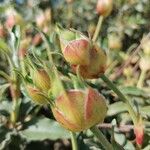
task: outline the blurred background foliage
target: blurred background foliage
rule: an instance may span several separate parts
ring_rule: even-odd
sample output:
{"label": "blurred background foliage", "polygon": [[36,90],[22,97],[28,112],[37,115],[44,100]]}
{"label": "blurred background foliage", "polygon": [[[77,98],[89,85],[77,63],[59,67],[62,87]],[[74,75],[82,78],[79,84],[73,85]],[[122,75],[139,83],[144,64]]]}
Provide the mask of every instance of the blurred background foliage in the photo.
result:
{"label": "blurred background foliage", "polygon": [[[128,95],[135,107],[144,118],[144,122],[146,127],[145,132],[145,138],[142,149],[146,150],[150,150],[150,121],[150,59],[150,38],[145,40],[137,53],[133,55],[133,53],[138,46],[150,30],[150,0],[115,0],[113,10],[110,16],[105,19],[98,40],[99,45],[105,50],[109,57],[108,66],[106,73],[120,88],[124,94]],[[36,27],[46,33],[50,38],[55,36],[56,24],[68,29],[73,28],[82,32],[92,38],[99,17],[96,12],[96,0],[37,0],[0,0],[0,49],[7,51],[11,45],[9,33],[14,25],[20,25],[21,29],[21,39],[19,49],[35,49],[36,54],[41,58],[46,59],[45,46],[39,33],[37,32]],[[21,101],[20,106],[19,118],[15,126],[15,128],[11,122],[11,116],[13,109],[12,95],[9,89],[10,84],[2,77],[0,77],[0,149],[17,150],[24,149],[28,150],[32,149],[43,150],[53,149],[57,150],[70,149],[70,144],[68,132],[60,127],[55,121],[48,107],[40,107],[32,103],[22,87],[20,97]],[[135,149],[135,144],[132,124],[129,116],[126,112],[126,109],[122,102],[118,102],[116,96],[103,84],[101,84],[101,80],[96,81],[92,81],[91,85],[95,87],[107,97],[109,106],[108,114],[105,120],[106,125],[100,125],[105,135],[110,139],[111,130],[111,126],[110,122],[114,119],[116,119],[116,125],[114,134],[116,141],[126,149],[131,150]],[[78,134],[78,141],[80,144],[80,149],[101,149],[97,141],[89,131]],[[6,57],[0,50],[0,69],[9,75],[11,67]],[[53,45],[55,50],[59,51],[59,45]],[[126,62],[130,62],[122,69],[121,70],[122,65]],[[13,52],[9,52],[9,57],[14,57]],[[64,64],[63,60],[58,59],[60,61],[62,68]]]}

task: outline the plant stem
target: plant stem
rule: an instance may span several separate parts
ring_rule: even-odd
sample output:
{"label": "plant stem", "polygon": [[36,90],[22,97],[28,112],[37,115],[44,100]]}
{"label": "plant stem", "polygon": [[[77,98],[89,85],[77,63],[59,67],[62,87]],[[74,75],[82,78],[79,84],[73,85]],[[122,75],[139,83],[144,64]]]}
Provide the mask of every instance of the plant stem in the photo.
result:
{"label": "plant stem", "polygon": [[125,103],[129,113],[132,119],[134,124],[138,123],[137,122],[137,116],[129,101],[117,87],[103,74],[101,77],[102,80],[107,84],[109,88],[113,90],[124,103]]}
{"label": "plant stem", "polygon": [[141,72],[137,85],[138,88],[142,88],[143,86],[144,79],[145,79],[146,72],[145,68],[144,71],[142,68]]}
{"label": "plant stem", "polygon": [[76,138],[76,134],[75,133],[71,131],[70,133],[71,135],[71,140],[72,146],[72,150],[78,150],[77,139]]}
{"label": "plant stem", "polygon": [[106,150],[113,150],[113,147],[108,141],[100,130],[95,126],[89,129],[93,132],[93,133],[98,139],[99,141],[105,149]]}
{"label": "plant stem", "polygon": [[100,31],[104,17],[102,16],[100,16],[97,24],[95,32],[94,33],[92,41],[93,40],[94,43],[96,41]]}

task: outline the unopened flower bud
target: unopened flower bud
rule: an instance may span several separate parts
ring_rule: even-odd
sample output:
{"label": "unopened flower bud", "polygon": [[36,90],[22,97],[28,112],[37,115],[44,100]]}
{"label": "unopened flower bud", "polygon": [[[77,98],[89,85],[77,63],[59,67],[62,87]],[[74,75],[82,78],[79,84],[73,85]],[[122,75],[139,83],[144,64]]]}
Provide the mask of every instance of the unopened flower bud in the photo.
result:
{"label": "unopened flower bud", "polygon": [[74,1],[72,0],[66,0],[67,3],[72,3]]}
{"label": "unopened flower bud", "polygon": [[114,50],[118,50],[122,48],[122,41],[120,37],[114,34],[110,34],[112,35],[109,35],[108,40],[108,45],[110,49]]}
{"label": "unopened flower bud", "polygon": [[146,40],[144,43],[143,41],[142,48],[143,50],[146,55],[150,55],[150,39]]}
{"label": "unopened flower bud", "polygon": [[7,35],[5,28],[1,25],[0,26],[0,38],[5,38]]}
{"label": "unopened flower bud", "polygon": [[20,59],[24,59],[27,54],[27,50],[31,40],[30,38],[25,38],[27,39],[22,40],[20,44],[20,47],[18,52],[18,56]]}
{"label": "unopened flower bud", "polygon": [[134,131],[136,138],[136,142],[138,145],[142,145],[144,138],[144,128],[143,123],[141,118],[138,123],[134,126]]}
{"label": "unopened flower bud", "polygon": [[78,70],[80,74],[83,78],[90,79],[98,78],[99,76],[105,72],[107,63],[107,57],[103,50],[98,46],[95,44],[90,50],[90,61],[89,65],[77,65],[79,64],[72,65],[72,68],[77,74]]}
{"label": "unopened flower bud", "polygon": [[35,46],[39,46],[42,42],[42,38],[40,34],[36,34],[33,38],[32,40],[32,44]]}
{"label": "unopened flower bud", "polygon": [[44,96],[42,92],[40,92],[42,91],[37,88],[35,88],[29,85],[26,86],[26,87],[28,95],[29,95],[34,102],[40,105],[44,105],[48,104],[48,98]]}
{"label": "unopened flower bud", "polygon": [[71,64],[88,65],[90,61],[90,53],[89,48],[90,50],[90,45],[89,41],[88,41],[85,39],[78,39],[80,40],[76,40],[70,41],[64,49],[63,52],[63,54],[67,62],[68,62]]}
{"label": "unopened flower bud", "polygon": [[50,78],[46,71],[42,69],[37,70],[33,71],[33,77],[32,75],[33,80],[33,84],[34,83],[36,87],[45,92],[49,92],[47,91],[49,90],[51,85]]}
{"label": "unopened flower bud", "polygon": [[146,71],[150,69],[150,57],[149,56],[145,56],[141,58],[140,61],[139,66],[141,70],[145,70]]}
{"label": "unopened flower bud", "polygon": [[113,0],[99,0],[97,1],[97,5],[96,9],[98,14],[103,16],[106,17],[111,13],[113,5]]}
{"label": "unopened flower bud", "polygon": [[79,90],[72,90],[66,91],[66,93],[60,95],[55,101],[55,106],[51,108],[56,119],[63,127],[67,129],[75,132],[79,132],[87,129],[99,123],[101,123],[103,122],[106,115],[107,109],[105,98],[101,95],[95,90],[91,88],[90,88],[85,91]]}

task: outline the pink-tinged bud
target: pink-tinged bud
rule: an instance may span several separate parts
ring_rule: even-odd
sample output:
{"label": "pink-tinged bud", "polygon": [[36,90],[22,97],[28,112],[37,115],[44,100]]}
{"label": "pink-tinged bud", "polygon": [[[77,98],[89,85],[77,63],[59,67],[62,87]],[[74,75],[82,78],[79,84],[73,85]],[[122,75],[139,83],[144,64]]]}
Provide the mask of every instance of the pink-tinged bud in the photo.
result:
{"label": "pink-tinged bud", "polygon": [[95,45],[91,48],[90,55],[90,61],[89,65],[72,65],[72,69],[77,73],[78,70],[80,74],[83,78],[90,79],[99,78],[99,76],[105,72],[107,63],[107,57],[103,50],[96,45]]}
{"label": "pink-tinged bud", "polygon": [[34,102],[40,105],[44,105],[48,104],[48,101],[47,96],[46,98],[40,90],[29,85],[26,86],[26,87],[28,95],[29,95]]}
{"label": "pink-tinged bud", "polygon": [[32,40],[32,44],[35,46],[37,46],[41,44],[42,42],[42,38],[40,34],[36,34],[33,38]]}
{"label": "pink-tinged bud", "polygon": [[75,64],[82,65],[88,65],[90,62],[90,53],[89,48],[90,50],[90,45],[89,41],[88,41],[85,39],[77,39],[79,40],[75,40],[68,42],[68,43],[64,49],[63,52],[63,54],[67,62],[71,63],[69,64],[73,64],[77,65]]}
{"label": "pink-tinged bud", "polygon": [[27,50],[29,46],[31,39],[29,38],[25,38],[27,39],[22,40],[20,44],[20,49],[19,47],[18,55],[19,59],[24,59],[27,54]]}
{"label": "pink-tinged bud", "polygon": [[79,132],[87,129],[99,123],[101,123],[103,122],[106,115],[107,109],[105,98],[101,95],[95,90],[91,88],[90,88],[85,91],[79,90],[72,90],[66,91],[66,93],[60,95],[55,101],[55,106],[51,108],[56,119],[63,127],[67,129],[75,132]]}
{"label": "pink-tinged bud", "polygon": [[72,0],[66,0],[67,3],[72,3],[74,1]]}
{"label": "pink-tinged bud", "polygon": [[48,92],[49,88],[50,90],[51,84],[50,77],[49,76],[45,70],[41,69],[38,70],[34,71],[33,72],[33,77],[32,75],[33,81],[33,82],[37,88],[38,88],[44,92]]}
{"label": "pink-tinged bud", "polygon": [[0,38],[5,38],[7,35],[6,31],[3,26],[0,25]]}
{"label": "pink-tinged bud", "polygon": [[144,138],[144,128],[142,120],[140,118],[140,120],[134,127],[134,131],[136,138],[136,142],[138,145],[142,145]]}
{"label": "pink-tinged bud", "polygon": [[96,9],[98,14],[103,16],[106,17],[111,13],[113,6],[113,0],[99,0],[97,1],[97,5]]}
{"label": "pink-tinged bud", "polygon": [[18,13],[13,9],[8,9],[6,13],[6,18],[7,16],[5,24],[7,28],[11,28],[15,25],[18,24],[22,26],[24,25],[24,21],[21,15]]}

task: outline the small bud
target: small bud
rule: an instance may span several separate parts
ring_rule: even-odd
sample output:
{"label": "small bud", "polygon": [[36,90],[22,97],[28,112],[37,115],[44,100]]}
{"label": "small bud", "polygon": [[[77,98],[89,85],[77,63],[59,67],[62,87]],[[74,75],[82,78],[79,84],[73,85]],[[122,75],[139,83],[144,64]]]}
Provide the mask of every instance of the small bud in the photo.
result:
{"label": "small bud", "polygon": [[72,90],[66,91],[66,93],[65,94],[61,94],[55,101],[55,106],[51,108],[56,119],[63,127],[67,129],[75,132],[79,132],[87,129],[99,123],[101,123],[103,122],[106,115],[107,109],[105,98],[101,95],[95,90],[91,88],[90,88],[85,91],[79,90]]}
{"label": "small bud", "polygon": [[18,55],[19,59],[24,59],[27,54],[27,50],[31,40],[30,38],[25,38],[27,39],[22,40],[20,44],[20,49],[19,47]]}
{"label": "small bud", "polygon": [[145,56],[141,58],[140,61],[139,66],[141,70],[145,70],[146,71],[150,70],[150,57],[149,56]]}
{"label": "small bud", "polygon": [[134,131],[136,138],[136,142],[138,145],[142,145],[144,138],[144,128],[143,123],[141,118],[138,123],[134,126]]}
{"label": "small bud", "polygon": [[33,71],[33,77],[32,75],[33,80],[33,84],[34,83],[36,87],[45,92],[49,92],[47,91],[49,90],[51,85],[50,78],[46,71],[42,69],[37,70]]}
{"label": "small bud", "polygon": [[1,25],[0,26],[0,38],[5,38],[7,35],[5,28]]}
{"label": "small bud", "polygon": [[46,98],[40,90],[29,85],[26,86],[26,87],[28,95],[29,95],[34,102],[40,105],[44,105],[48,104],[48,101],[47,96]]}
{"label": "small bud", "polygon": [[144,41],[143,39],[143,43],[142,46],[143,52],[146,54],[144,55],[149,55],[150,57],[150,39],[148,39]]}
{"label": "small bud", "polygon": [[90,45],[89,41],[88,41],[85,39],[80,39],[78,40],[74,40],[69,42],[64,49],[63,54],[67,62],[68,62],[71,64],[88,65],[90,61],[90,50],[89,52]]}
{"label": "small bud", "polygon": [[36,34],[33,38],[32,40],[32,44],[35,46],[39,46],[42,42],[42,38],[40,34]]}
{"label": "small bud", "polygon": [[122,41],[120,37],[114,34],[110,34],[112,35],[109,35],[108,40],[108,45],[110,49],[114,50],[118,50],[122,48]]}
{"label": "small bud", "polygon": [[80,74],[83,78],[90,79],[99,78],[99,76],[105,72],[107,63],[107,57],[106,55],[101,48],[100,48],[96,45],[94,45],[90,50],[90,61],[89,65],[72,65],[72,68],[77,74],[78,70]]}
{"label": "small bud", "polygon": [[66,0],[66,1],[68,4],[73,2],[73,0]]}
{"label": "small bud", "polygon": [[13,9],[8,9],[6,12],[6,20],[5,24],[7,28],[12,28],[14,25],[19,24],[21,26],[25,25],[24,24],[24,21],[21,15],[18,13]]}
{"label": "small bud", "polygon": [[111,13],[113,5],[113,0],[98,0],[97,3],[97,8],[96,9],[98,14],[103,16],[106,17]]}

